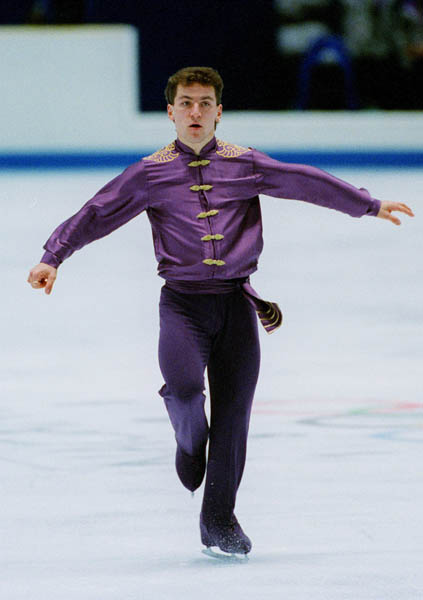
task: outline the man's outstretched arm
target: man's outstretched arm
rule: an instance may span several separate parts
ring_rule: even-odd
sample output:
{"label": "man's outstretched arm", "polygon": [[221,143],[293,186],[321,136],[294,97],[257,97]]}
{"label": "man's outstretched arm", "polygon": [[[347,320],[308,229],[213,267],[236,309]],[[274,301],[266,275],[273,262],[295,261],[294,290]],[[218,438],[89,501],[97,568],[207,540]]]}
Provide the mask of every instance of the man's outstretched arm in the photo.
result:
{"label": "man's outstretched arm", "polygon": [[258,194],[264,194],[275,197],[300,200],[320,206],[337,210],[346,213],[353,217],[374,216],[388,220],[399,226],[400,220],[390,213],[394,211],[399,211],[414,217],[412,210],[405,204],[396,202],[382,201],[371,197],[368,191],[363,188],[358,188],[320,169],[306,165],[280,162],[254,149],[253,154],[253,166]]}
{"label": "man's outstretched arm", "polygon": [[27,280],[34,289],[44,288],[46,294],[50,294],[57,276],[57,270],[61,263],[79,249],[91,242],[107,235],[124,224],[147,208],[148,204],[148,197],[142,161],[130,166],[122,173],[107,184],[74,215],[58,226],[44,245],[45,252],[40,263],[31,269]]}

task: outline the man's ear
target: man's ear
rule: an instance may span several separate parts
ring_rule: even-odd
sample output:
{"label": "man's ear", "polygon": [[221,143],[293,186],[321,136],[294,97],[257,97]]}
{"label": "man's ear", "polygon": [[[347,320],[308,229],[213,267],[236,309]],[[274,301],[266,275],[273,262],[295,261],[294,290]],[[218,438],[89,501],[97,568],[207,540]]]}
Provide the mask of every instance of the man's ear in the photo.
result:
{"label": "man's ear", "polygon": [[173,111],[173,105],[169,104],[167,106],[167,111],[169,119],[174,122]]}
{"label": "man's ear", "polygon": [[222,116],[222,112],[223,108],[221,103],[217,108],[218,108],[217,116],[216,118],[216,122],[219,122]]}

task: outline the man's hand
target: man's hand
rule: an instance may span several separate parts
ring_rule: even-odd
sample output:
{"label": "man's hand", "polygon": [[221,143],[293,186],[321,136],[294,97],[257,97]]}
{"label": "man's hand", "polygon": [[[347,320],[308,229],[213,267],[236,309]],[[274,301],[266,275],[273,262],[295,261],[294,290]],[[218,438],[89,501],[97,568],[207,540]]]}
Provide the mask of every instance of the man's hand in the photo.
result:
{"label": "man's hand", "polygon": [[414,217],[414,214],[410,208],[406,204],[402,203],[392,202],[386,201],[382,201],[380,209],[377,217],[389,220],[393,223],[397,225],[402,224],[399,218],[391,214],[393,211],[397,211],[402,212],[406,214],[411,217]]}
{"label": "man's hand", "polygon": [[52,290],[57,274],[57,269],[45,263],[41,262],[30,271],[29,275],[27,280],[33,288],[45,288],[45,293],[50,294]]}

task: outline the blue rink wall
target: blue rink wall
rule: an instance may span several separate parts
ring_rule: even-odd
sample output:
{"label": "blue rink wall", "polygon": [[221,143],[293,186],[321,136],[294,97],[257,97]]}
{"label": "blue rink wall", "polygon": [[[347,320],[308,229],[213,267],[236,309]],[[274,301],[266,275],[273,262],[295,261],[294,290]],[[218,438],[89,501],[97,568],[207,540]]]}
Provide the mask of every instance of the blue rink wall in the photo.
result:
{"label": "blue rink wall", "polygon": [[[371,152],[351,151],[294,151],[281,148],[280,152],[271,150],[267,152],[271,157],[284,162],[309,164],[323,168],[339,167],[346,168],[423,168],[423,152],[411,151],[375,151]],[[84,152],[26,153],[5,153],[0,155],[0,170],[57,169],[93,169],[124,168],[149,154],[152,150],[140,149],[140,153],[130,152],[109,152],[105,149],[103,153],[95,152]],[[262,150],[266,152],[266,148]]]}
{"label": "blue rink wall", "polygon": [[[170,142],[175,136],[173,124],[167,119],[163,97],[163,113],[143,113],[138,111],[137,48],[137,32],[130,25],[108,26],[38,27],[0,27],[0,77],[3,82],[0,117],[0,169],[122,168]],[[254,112],[226,112],[216,133],[219,138],[245,146],[253,146],[282,161],[306,163],[322,167],[345,167],[409,168],[423,166],[423,113],[395,112]]]}

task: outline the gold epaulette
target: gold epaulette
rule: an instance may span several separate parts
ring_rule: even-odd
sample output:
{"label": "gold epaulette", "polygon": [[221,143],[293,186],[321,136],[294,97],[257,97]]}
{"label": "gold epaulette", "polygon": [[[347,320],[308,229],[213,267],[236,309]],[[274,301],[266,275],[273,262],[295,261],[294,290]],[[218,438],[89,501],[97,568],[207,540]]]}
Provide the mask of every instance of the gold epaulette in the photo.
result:
{"label": "gold epaulette", "polygon": [[172,142],[165,147],[157,151],[150,155],[143,158],[143,160],[156,162],[157,163],[162,163],[171,162],[179,156],[179,152],[175,152],[175,144]]}
{"label": "gold epaulette", "polygon": [[221,140],[217,140],[217,145],[219,149],[215,151],[217,154],[226,158],[234,158],[251,151],[251,148],[247,148],[234,144],[229,143]]}

